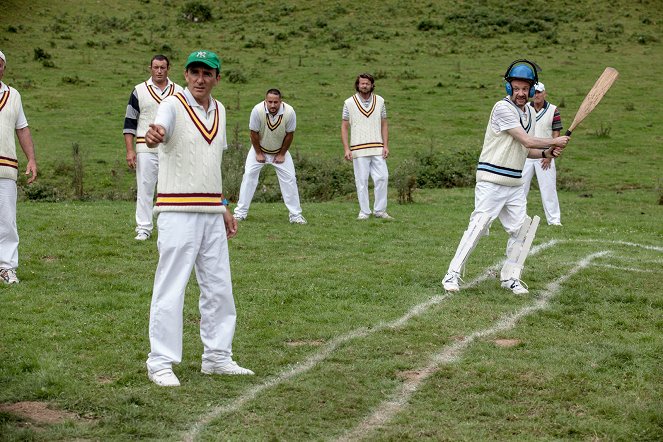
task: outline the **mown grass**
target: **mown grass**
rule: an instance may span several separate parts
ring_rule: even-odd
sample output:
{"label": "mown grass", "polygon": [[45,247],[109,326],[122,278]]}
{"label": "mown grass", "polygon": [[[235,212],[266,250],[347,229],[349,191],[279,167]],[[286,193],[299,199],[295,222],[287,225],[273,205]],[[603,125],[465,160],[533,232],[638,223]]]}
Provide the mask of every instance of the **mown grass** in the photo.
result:
{"label": "mown grass", "polygon": [[[37,400],[84,418],[55,425],[33,425],[11,414],[0,412],[0,436],[7,440],[177,440],[213,408],[236,403],[253,389],[296,368],[339,338],[363,329],[365,335],[344,341],[313,369],[264,390],[256,398],[200,427],[201,440],[330,440],[353,430],[439,350],[474,331],[489,328],[500,318],[534,302],[541,290],[593,252],[611,252],[563,283],[548,309],[522,319],[513,330],[473,343],[455,363],[444,365],[423,383],[392,420],[364,437],[377,440],[661,440],[662,436],[661,286],[662,208],[659,204],[662,154],[655,117],[663,112],[657,93],[661,67],[661,11],[656,1],[558,2],[554,5],[539,1],[396,2],[214,2],[212,21],[194,24],[179,19],[185,1],[117,1],[111,9],[97,2],[4,1],[0,22],[0,47],[9,61],[4,80],[20,89],[38,150],[41,184],[21,191],[63,203],[20,202],[18,211],[21,240],[19,286],[0,286],[0,403]],[[530,258],[525,275],[532,295],[514,298],[491,278],[431,307],[398,328],[382,327],[418,305],[442,294],[439,283],[465,226],[473,201],[472,189],[417,190],[414,204],[399,206],[392,190],[390,211],[397,221],[357,224],[354,195],[303,206],[309,226],[289,226],[282,202],[256,204],[230,248],[239,319],[234,348],[237,361],[257,371],[255,378],[208,378],[200,374],[196,278],[187,290],[183,363],[175,369],[184,386],[177,390],[158,389],[145,378],[149,303],[157,255],[153,241],[141,245],[132,240],[134,206],[131,200],[135,179],[125,166],[121,130],[126,101],[133,85],[147,77],[146,63],[156,51],[169,54],[175,66],[172,77],[180,82],[183,58],[198,46],[217,50],[223,58],[223,79],[217,95],[228,108],[228,136],[248,140],[246,129],[250,109],[270,86],[280,87],[299,113],[294,152],[309,161],[336,161],[340,156],[339,128],[341,107],[359,71],[373,71],[389,108],[392,172],[412,156],[474,150],[478,156],[489,109],[502,94],[500,76],[512,59],[526,57],[540,63],[551,102],[560,104],[565,126],[605,65],[616,66],[622,76],[593,114],[574,133],[573,141],[558,164],[564,228],[540,227],[535,245],[560,241]],[[472,256],[465,279],[470,282],[502,257],[506,237],[497,223]],[[82,153],[86,199],[98,202],[71,202],[74,142]],[[530,214],[542,214],[537,190],[530,195]],[[516,347],[497,347],[493,338],[517,339]]]}
{"label": "mown grass", "polygon": [[[379,404],[393,395],[410,372],[420,370],[434,353],[472,332],[491,327],[499,318],[534,302],[546,285],[565,274],[589,253],[611,252],[564,283],[548,309],[524,318],[514,329],[474,342],[455,363],[442,366],[383,428],[365,435],[370,439],[609,439],[654,440],[661,437],[661,319],[663,311],[660,294],[663,235],[660,206],[646,206],[649,192],[631,190],[622,201],[615,192],[599,191],[591,199],[560,193],[566,216],[563,229],[541,226],[535,245],[555,239],[561,243],[530,257],[525,277],[533,293],[518,298],[501,289],[492,278],[425,310],[401,326],[382,328],[415,306],[443,293],[439,283],[465,224],[473,200],[471,189],[421,191],[417,204],[393,207],[394,222],[355,222],[355,201],[306,204],[308,226],[290,226],[281,203],[256,205],[230,248],[239,319],[234,346],[235,358],[258,373],[254,378],[210,378],[199,374],[201,348],[198,333],[197,290],[194,277],[189,286],[185,308],[184,361],[176,370],[184,386],[176,390],[160,389],[147,381],[144,364],[148,350],[147,325],[152,281],[157,258],[154,241],[137,244],[130,235],[133,206],[131,202],[65,203],[21,203],[18,210],[21,239],[20,285],[1,287],[0,403],[38,400],[87,418],[49,426],[31,426],[3,413],[2,433],[9,439],[180,439],[190,432],[193,425],[217,406],[230,405],[256,387],[303,363],[338,338],[364,328],[366,334],[347,339],[311,370],[267,388],[233,412],[223,413],[201,428],[201,440],[332,439],[356,427]],[[497,223],[472,256],[465,279],[470,281],[501,258],[506,237]],[[520,343],[510,349],[495,346],[494,338],[517,339]],[[657,246],[658,250],[623,244],[619,241]]]}

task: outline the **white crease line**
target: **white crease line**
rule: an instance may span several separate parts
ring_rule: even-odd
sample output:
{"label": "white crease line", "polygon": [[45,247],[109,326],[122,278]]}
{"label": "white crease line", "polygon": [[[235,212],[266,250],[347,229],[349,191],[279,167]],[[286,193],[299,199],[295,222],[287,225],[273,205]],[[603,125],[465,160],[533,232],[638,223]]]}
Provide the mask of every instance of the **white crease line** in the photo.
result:
{"label": "white crease line", "polygon": [[[424,313],[431,307],[451,298],[449,294],[433,296],[428,300],[413,307],[401,317],[388,323],[382,322],[371,328],[362,327],[340,336],[328,342],[317,352],[298,364],[287,368],[279,374],[265,381],[261,384],[252,387],[228,404],[214,407],[194,423],[183,436],[183,441],[194,441],[201,430],[215,419],[224,414],[230,413],[235,411],[264,391],[281,384],[298,375],[305,373],[314,368],[329,356],[341,345],[351,340],[364,337],[383,330],[401,327],[411,319]],[[501,267],[501,262],[489,267],[479,276],[462,287],[468,288],[476,285],[494,275],[495,271]],[[533,248],[529,254],[533,255],[556,244],[556,239]]]}
{"label": "white crease line", "polygon": [[496,333],[512,329],[520,319],[532,313],[547,307],[549,301],[559,290],[561,284],[565,282],[576,273],[590,265],[592,260],[608,255],[608,250],[589,255],[580,261],[568,273],[549,283],[532,305],[527,306],[513,314],[502,317],[494,327],[475,332],[454,343],[443,348],[441,352],[433,355],[429,364],[424,368],[417,371],[417,375],[403,383],[396,394],[390,399],[381,403],[373,413],[353,430],[340,437],[337,441],[354,441],[366,437],[376,429],[384,425],[406,406],[411,397],[425,380],[437,371],[441,365],[455,362],[460,356],[461,352],[477,339],[492,335]]}
{"label": "white crease line", "polygon": [[663,252],[663,247],[659,246],[647,245],[630,242],[624,241],[615,241],[595,239],[574,239],[572,240],[562,240],[565,242],[579,242],[596,243],[617,245],[621,245],[641,248],[654,251]]}
{"label": "white crease line", "polygon": [[[320,351],[310,356],[301,363],[284,369],[281,373],[251,388],[232,402],[226,405],[217,406],[197,420],[182,437],[184,441],[193,441],[204,427],[215,419],[224,414],[236,411],[246,403],[252,400],[259,394],[268,389],[279,385],[300,374],[307,372],[325,359],[340,345],[353,339],[365,337],[373,333],[389,328],[396,328],[402,326],[410,319],[423,313],[430,307],[438,304],[449,298],[448,294],[434,296],[427,301],[413,307],[403,316],[389,323],[378,323],[375,327],[369,328],[362,327],[338,337],[325,344]],[[489,267],[480,275],[473,280],[463,285],[463,288],[470,288],[494,276],[495,272],[501,267],[503,260]],[[536,246],[531,249],[529,256],[533,256],[560,243],[574,242],[570,240],[553,240]],[[580,240],[587,242],[601,242],[616,243],[611,241],[595,240]],[[650,247],[632,243],[625,244],[646,248]]]}
{"label": "white crease line", "polygon": [[609,264],[595,264],[596,267],[601,267],[619,270],[624,271],[637,272],[650,273],[654,273],[654,269],[644,269],[618,266]]}

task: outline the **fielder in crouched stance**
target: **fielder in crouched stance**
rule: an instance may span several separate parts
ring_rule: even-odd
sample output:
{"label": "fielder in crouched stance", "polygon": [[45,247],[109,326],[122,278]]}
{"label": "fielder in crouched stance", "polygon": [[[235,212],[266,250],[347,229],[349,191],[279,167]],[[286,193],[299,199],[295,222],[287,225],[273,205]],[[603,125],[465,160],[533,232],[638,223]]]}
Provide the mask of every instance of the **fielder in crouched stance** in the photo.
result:
{"label": "fielder in crouched stance", "polygon": [[252,371],[239,366],[231,358],[231,349],[236,320],[236,313],[232,290],[227,238],[235,236],[238,225],[226,207],[227,203],[222,194],[221,164],[223,150],[227,147],[225,107],[211,96],[211,90],[219,83],[220,61],[215,53],[201,50],[191,53],[185,67],[186,90],[166,98],[159,105],[155,120],[146,133],[146,143],[151,148],[159,147],[159,171],[155,211],[157,215],[159,261],[155,276],[150,315],[149,334],[151,349],[147,360],[148,378],[160,386],[180,386],[179,381],[172,369],[172,365],[180,363],[182,355],[183,315],[184,294],[191,272],[194,267],[200,290],[200,334],[204,349],[202,357],[202,373],[209,374],[252,375]]}
{"label": "fielder in crouched stance", "polygon": [[505,74],[507,97],[495,104],[491,112],[476,173],[475,204],[468,228],[464,233],[443,281],[443,288],[450,292],[458,292],[461,273],[470,254],[482,236],[487,234],[491,224],[497,217],[510,236],[507,245],[507,258],[500,272],[501,286],[517,294],[528,293],[527,287],[520,279],[523,267],[538,225],[539,217],[529,218],[526,214],[526,199],[523,188],[522,171],[526,158],[546,158],[559,156],[570,137],[538,138],[533,136],[536,121],[532,106],[527,106],[528,101],[534,94],[534,86],[538,81],[536,67],[527,60],[517,60],[510,65]]}

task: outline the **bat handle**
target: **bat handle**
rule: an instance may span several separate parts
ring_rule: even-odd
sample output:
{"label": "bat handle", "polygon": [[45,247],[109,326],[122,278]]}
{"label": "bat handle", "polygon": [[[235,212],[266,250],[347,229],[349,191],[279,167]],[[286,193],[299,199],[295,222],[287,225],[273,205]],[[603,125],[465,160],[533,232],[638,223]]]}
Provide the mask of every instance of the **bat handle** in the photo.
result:
{"label": "bat handle", "polygon": [[570,137],[572,133],[570,130],[567,130],[565,134],[565,136],[569,136]]}

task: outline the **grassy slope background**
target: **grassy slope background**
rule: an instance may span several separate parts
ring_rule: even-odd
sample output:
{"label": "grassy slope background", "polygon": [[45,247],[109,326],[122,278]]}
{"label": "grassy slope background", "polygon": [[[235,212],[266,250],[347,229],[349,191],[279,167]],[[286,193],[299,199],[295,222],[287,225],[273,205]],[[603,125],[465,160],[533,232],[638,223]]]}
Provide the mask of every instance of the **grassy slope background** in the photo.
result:
{"label": "grassy slope background", "polygon": [[[394,420],[367,438],[383,440],[508,440],[660,440],[663,435],[660,387],[662,383],[661,252],[609,241],[661,246],[663,210],[657,203],[662,156],[656,116],[661,114],[661,12],[657,2],[558,2],[552,11],[548,2],[368,2],[359,6],[350,2],[215,2],[213,22],[194,25],[177,20],[184,2],[60,2],[1,2],[0,47],[10,60],[4,80],[20,89],[38,148],[42,183],[69,195],[71,143],[80,143],[85,159],[85,187],[90,199],[129,197],[134,177],[125,171],[121,129],[125,105],[132,86],[147,77],[146,65],[154,52],[168,52],[174,62],[173,78],[182,81],[177,68],[192,49],[208,46],[224,58],[224,78],[217,94],[229,110],[229,134],[237,124],[244,140],[249,111],[268,87],[279,86],[299,113],[295,151],[318,158],[340,157],[339,126],[342,100],[351,94],[355,73],[366,70],[379,73],[378,90],[388,101],[394,168],[414,150],[480,149],[488,111],[502,93],[500,77],[512,59],[526,57],[539,62],[552,102],[561,103],[566,125],[600,72],[609,64],[622,74],[604,101],[575,133],[573,143],[560,162],[564,229],[540,228],[537,245],[554,239],[562,242],[530,260],[525,276],[535,295],[589,253],[608,249],[612,254],[568,282],[550,310],[533,316],[498,337],[519,340],[517,347],[504,350],[487,338],[469,349],[460,362],[444,367],[428,381]],[[472,202],[472,188],[417,192],[413,206],[390,205],[397,223],[354,223],[355,199],[304,206],[311,224],[303,229],[286,224],[281,203],[257,205],[232,246],[233,278],[240,318],[234,346],[237,359],[259,373],[252,379],[212,379],[199,375],[197,288],[193,278],[186,295],[184,361],[176,370],[185,385],[178,391],[158,389],[147,382],[144,370],[151,285],[157,258],[154,243],[138,244],[131,239],[133,204],[125,201],[22,203],[19,208],[22,285],[0,288],[0,403],[40,400],[84,418],[39,428],[0,411],[0,438],[11,440],[72,440],[178,439],[212,407],[232,402],[250,389],[300,363],[338,335],[398,318],[412,306],[440,294],[439,280],[465,227]],[[531,303],[532,299],[509,296],[492,280],[467,290],[402,326],[347,343],[313,371],[278,386],[203,429],[202,439],[267,440],[330,439],[354,427],[436,351],[472,331],[489,327],[501,316]],[[501,257],[506,236],[497,225],[474,253],[465,279],[470,280]],[[54,68],[33,59],[35,47],[50,53]],[[247,79],[245,83],[230,83],[228,73]],[[536,190],[530,211],[541,212]]]}
{"label": "grassy slope background", "polygon": [[[248,145],[247,121],[250,110],[269,87],[278,86],[298,112],[298,130],[293,150],[306,155],[340,158],[342,151],[339,138],[340,116],[343,100],[353,92],[353,79],[360,70],[378,75],[378,90],[387,100],[391,123],[392,168],[414,151],[470,149],[480,150],[487,111],[502,93],[501,76],[512,59],[528,57],[541,65],[551,101],[560,105],[567,127],[578,106],[605,66],[615,66],[622,76],[607,98],[580,127],[561,167],[565,182],[604,188],[655,188],[660,177],[661,137],[651,116],[663,113],[663,105],[656,92],[661,73],[661,12],[654,1],[583,2],[561,1],[551,11],[547,2],[477,2],[380,1],[360,7],[351,2],[214,2],[212,22],[194,24],[181,20],[182,1],[117,1],[111,9],[98,2],[19,2],[4,0],[1,44],[10,61],[4,80],[20,89],[37,145],[43,182],[58,187],[60,195],[68,196],[72,142],[80,143],[85,162],[85,190],[91,197],[126,197],[132,193],[133,175],[126,172],[121,131],[125,106],[133,85],[146,79],[150,56],[161,51],[172,57],[172,79],[183,83],[182,64],[190,50],[204,46],[215,50],[222,56],[224,79],[216,93],[228,109],[228,129],[231,140],[237,127],[240,141]],[[37,47],[51,55],[48,68],[33,58]],[[609,138],[596,137],[607,129]]]}

